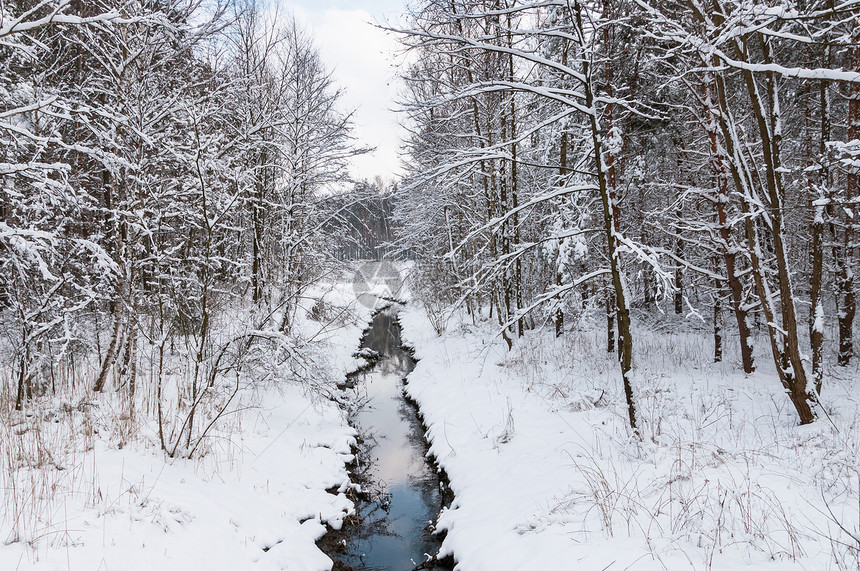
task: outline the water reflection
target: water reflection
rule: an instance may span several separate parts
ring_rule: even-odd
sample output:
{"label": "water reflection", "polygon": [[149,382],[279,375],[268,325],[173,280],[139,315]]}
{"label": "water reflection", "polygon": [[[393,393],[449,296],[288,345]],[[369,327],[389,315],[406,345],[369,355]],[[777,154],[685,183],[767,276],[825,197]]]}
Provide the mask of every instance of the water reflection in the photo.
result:
{"label": "water reflection", "polygon": [[430,526],[441,508],[438,477],[425,458],[426,449],[421,426],[414,409],[402,396],[402,380],[415,366],[410,354],[401,348],[400,330],[395,316],[388,311],[376,315],[362,345],[379,353],[379,361],[373,370],[360,378],[355,390],[368,399],[366,405],[353,419],[367,446],[359,461],[365,464],[358,468],[367,496],[357,507],[361,521],[356,532],[347,538],[347,554],[338,557],[345,563],[362,570],[409,570],[439,551],[439,543],[430,533]]}

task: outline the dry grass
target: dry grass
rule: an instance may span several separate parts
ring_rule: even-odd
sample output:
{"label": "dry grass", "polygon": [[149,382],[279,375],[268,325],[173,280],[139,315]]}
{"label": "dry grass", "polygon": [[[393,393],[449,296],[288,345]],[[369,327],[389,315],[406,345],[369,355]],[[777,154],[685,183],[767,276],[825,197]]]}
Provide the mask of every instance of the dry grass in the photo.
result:
{"label": "dry grass", "polygon": [[[624,534],[646,540],[651,557],[665,568],[668,554],[680,554],[694,568],[712,569],[722,553],[758,553],[771,561],[801,561],[826,552],[830,569],[859,569],[860,557],[860,426],[856,371],[831,371],[825,402],[826,412],[813,427],[798,427],[790,403],[782,393],[766,354],[758,354],[759,372],[747,378],[739,369],[739,352],[727,337],[723,363],[714,363],[710,333],[677,327],[660,333],[639,326],[636,339],[635,390],[642,440],[619,440],[617,435],[595,429],[594,446],[577,445],[570,459],[578,479],[548,517],[560,517],[581,530],[574,534],[580,541],[596,533],[610,538]],[[624,399],[619,386],[616,356],[607,353],[603,328],[588,325],[555,341],[551,331],[538,332],[519,342],[504,363],[507,369],[556,408],[587,415],[610,414],[621,427],[625,421]],[[763,339],[756,344],[766,349]]]}

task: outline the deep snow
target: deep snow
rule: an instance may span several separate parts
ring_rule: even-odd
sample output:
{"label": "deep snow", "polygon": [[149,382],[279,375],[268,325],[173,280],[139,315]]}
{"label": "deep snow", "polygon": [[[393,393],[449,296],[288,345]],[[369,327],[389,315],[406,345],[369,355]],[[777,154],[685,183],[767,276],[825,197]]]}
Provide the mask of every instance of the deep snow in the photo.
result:
{"label": "deep snow", "polygon": [[830,415],[809,426],[799,426],[774,372],[767,370],[766,358],[758,359],[762,370],[746,378],[734,363],[710,364],[706,337],[702,334],[657,333],[640,328],[636,366],[636,396],[642,418],[642,442],[631,436],[616,361],[602,349],[604,332],[595,327],[572,331],[557,341],[551,331],[531,332],[508,353],[494,323],[471,324],[458,314],[448,321],[447,331],[438,337],[424,311],[414,305],[401,314],[405,341],[415,348],[418,363],[406,389],[422,410],[433,454],[450,479],[455,502],[440,517],[439,528],[447,531],[442,552],[453,553],[461,570],[564,569],[856,569],[857,541],[839,529],[839,524],[856,534],[858,527],[858,451],[860,447],[856,379],[831,376],[823,400]]}
{"label": "deep snow", "polygon": [[[308,386],[285,379],[275,379],[243,395],[243,404],[224,421],[228,426],[208,446],[212,449],[200,460],[169,459],[157,448],[152,419],[143,422],[142,437],[122,445],[110,423],[117,405],[114,394],[98,395],[85,416],[74,406],[45,402],[33,407],[37,412],[16,426],[3,426],[2,441],[9,444],[4,452],[12,457],[16,446],[43,447],[48,459],[41,465],[0,471],[4,493],[0,527],[0,569],[186,570],[289,569],[308,571],[331,569],[332,561],[314,545],[328,525],[337,528],[354,507],[344,493],[350,485],[346,464],[351,460],[355,435],[341,407]],[[335,393],[337,383],[359,363],[353,356],[372,310],[356,303],[349,282],[316,289],[311,296],[324,298],[341,317],[336,326],[304,319],[301,325],[330,372],[323,392]]]}
{"label": "deep snow", "polygon": [[[475,324],[456,313],[439,336],[422,308],[413,303],[400,312],[404,340],[414,348],[419,362],[408,378],[407,392],[420,405],[433,454],[450,479],[455,501],[439,518],[438,528],[448,533],[442,545],[463,570],[606,569],[857,569],[860,471],[860,422],[856,368],[828,371],[823,415],[813,425],[798,427],[793,410],[765,356],[758,359],[760,370],[747,378],[739,370],[729,341],[725,363],[711,364],[708,338],[678,322],[676,331],[639,326],[634,383],[642,420],[640,441],[630,434],[614,356],[604,353],[602,329],[585,321],[557,340],[551,331],[531,331],[508,353],[493,321]],[[260,386],[201,460],[169,460],[160,453],[145,422],[142,439],[118,439],[110,422],[113,403],[107,395],[84,415],[84,404],[36,408],[37,414],[2,428],[7,467],[20,446],[39,462],[0,472],[5,498],[0,521],[0,569],[264,569],[329,570],[331,561],[314,543],[328,524],[336,528],[354,508],[344,493],[351,484],[346,469],[355,435],[341,407],[306,387],[283,379]],[[356,304],[349,283],[317,291],[335,309],[348,306],[351,317],[312,335],[330,370],[331,389],[364,361],[353,357],[372,309]]]}

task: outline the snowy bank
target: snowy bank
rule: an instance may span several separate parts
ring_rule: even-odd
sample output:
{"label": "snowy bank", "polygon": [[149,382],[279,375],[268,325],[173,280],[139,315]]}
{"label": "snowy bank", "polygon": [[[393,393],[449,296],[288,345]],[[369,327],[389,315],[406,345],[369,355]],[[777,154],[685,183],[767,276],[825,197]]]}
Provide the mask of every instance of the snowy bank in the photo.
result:
{"label": "snowy bank", "polygon": [[747,378],[730,364],[710,364],[706,341],[696,335],[640,332],[636,366],[636,396],[641,416],[642,441],[633,438],[626,424],[626,410],[615,359],[605,353],[602,331],[571,332],[557,340],[550,331],[532,331],[508,354],[493,322],[475,325],[452,318],[445,333],[438,337],[422,309],[412,306],[400,315],[405,340],[415,349],[419,363],[409,377],[408,392],[422,410],[432,453],[446,472],[456,499],[439,518],[438,529],[447,531],[442,554],[453,554],[461,570],[525,569],[851,569],[856,567],[857,541],[838,526],[857,532],[859,429],[855,379],[833,380],[824,397],[830,417],[800,428],[774,372],[764,370]]}
{"label": "snowy bank", "polygon": [[350,484],[346,464],[351,461],[355,435],[339,405],[328,398],[355,364],[353,356],[370,311],[356,304],[349,284],[337,284],[312,291],[311,306],[322,296],[333,319],[312,320],[308,311],[299,316],[310,354],[306,356],[329,373],[316,387],[286,378],[270,380],[249,388],[206,440],[207,454],[190,460],[168,458],[159,450],[153,418],[142,419],[139,437],[120,434],[118,393],[91,395],[77,404],[43,400],[2,428],[4,462],[0,477],[5,500],[0,518],[0,569],[207,569],[211,570],[260,569],[330,570],[332,562],[315,544],[329,526],[337,529],[354,507],[345,494]]}

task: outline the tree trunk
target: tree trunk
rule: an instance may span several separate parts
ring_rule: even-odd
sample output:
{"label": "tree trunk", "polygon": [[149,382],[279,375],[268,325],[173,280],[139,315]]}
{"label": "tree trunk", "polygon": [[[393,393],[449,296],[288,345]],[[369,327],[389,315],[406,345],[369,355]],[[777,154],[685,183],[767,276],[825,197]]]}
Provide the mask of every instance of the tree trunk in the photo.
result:
{"label": "tree trunk", "polygon": [[[838,364],[843,367],[849,364],[853,356],[853,324],[856,312],[856,300],[854,290],[853,264],[855,255],[854,240],[854,232],[856,205],[854,201],[860,193],[860,177],[853,168],[846,177],[846,192],[843,200],[846,213],[846,219],[842,247],[842,262],[838,268],[837,288],[841,301],[838,316],[839,342]],[[848,118],[848,127],[847,140],[860,139],[860,84],[855,82],[849,85]],[[857,47],[860,42],[860,27],[855,27],[852,36],[853,47],[851,49],[851,68],[860,72],[860,48]]]}
{"label": "tree trunk", "polygon": [[615,328],[616,318],[615,305],[613,301],[613,295],[610,289],[607,287],[605,294],[605,312],[607,323],[607,353],[614,353],[616,350],[616,337]]}
{"label": "tree trunk", "polygon": [[114,303],[114,321],[111,336],[111,341],[101,367],[100,372],[93,386],[93,391],[100,393],[103,389],[111,369],[115,362],[119,350],[122,327],[122,303],[121,299],[117,299]]}
{"label": "tree trunk", "polygon": [[[816,189],[816,181],[810,176],[808,181],[812,203],[813,220],[811,226],[812,239],[811,256],[810,297],[811,306],[810,319],[810,339],[812,358],[812,380],[817,394],[821,394],[823,383],[824,310],[822,298],[822,287],[824,268],[824,233],[826,206],[825,193],[830,186],[830,180],[826,144],[830,137],[828,82],[820,81],[819,97],[821,124],[818,153],[819,173]],[[810,167],[816,163],[812,151],[812,131],[810,107],[807,102],[806,115],[807,147],[810,151],[808,161]],[[807,85],[807,99],[811,94],[808,83]]]}
{"label": "tree trunk", "polygon": [[812,377],[816,393],[821,395],[823,376],[823,350],[824,328],[824,310],[821,295],[823,272],[823,251],[824,205],[820,202],[813,207],[814,217],[812,228],[812,264],[810,302],[811,300],[810,331],[810,337],[812,357]]}
{"label": "tree trunk", "polygon": [[[679,263],[676,267],[674,279],[674,311],[677,316],[683,314],[684,285],[683,282],[683,265]],[[675,254],[679,259],[683,259],[684,252],[683,242],[680,238],[676,241]]]}
{"label": "tree trunk", "polygon": [[[556,306],[553,318],[555,329],[555,335],[557,338],[562,336],[564,331],[564,312],[561,303],[562,301],[560,296],[556,298]],[[555,279],[556,286],[560,286],[562,283],[562,277],[561,272],[557,270],[556,272]]]}
{"label": "tree trunk", "polygon": [[714,362],[721,362],[723,355],[722,321],[721,309],[721,283],[717,282],[715,285],[716,293],[714,298],[713,313],[713,326],[714,348]]}
{"label": "tree trunk", "polygon": [[[610,270],[617,316],[620,356],[621,375],[627,407],[629,425],[638,436],[637,413],[630,376],[632,368],[633,342],[631,324],[618,248],[618,223],[614,198],[614,190],[611,186],[610,174],[604,162],[602,138],[593,89],[590,63],[588,59],[583,59],[582,63],[584,96],[586,108],[590,110],[589,117],[595,165],[599,191],[603,212],[603,228],[606,236]],[[582,19],[582,6],[577,2],[575,6],[576,25],[581,38],[585,38],[586,34]]]}
{"label": "tree trunk", "polygon": [[[719,121],[727,147],[729,162],[736,187],[741,191],[748,250],[752,274],[765,317],[775,365],[781,381],[798,414],[801,424],[808,424],[815,418],[810,406],[806,374],[801,358],[794,301],[784,240],[780,153],[779,104],[773,73],[768,74],[767,91],[770,114],[766,113],[753,72],[742,70],[752,109],[761,139],[760,147],[764,160],[766,201],[759,198],[753,186],[756,179],[744,157],[730,111],[726,89],[721,74],[717,74],[717,92],[720,110]],[[761,247],[756,220],[752,214],[753,204],[766,203],[770,217],[770,234],[776,267],[780,302],[776,307],[766,269],[762,266]],[[762,44],[767,64],[769,59],[769,47],[765,39]],[[746,59],[746,51],[738,46],[736,56]],[[774,320],[777,309],[782,317],[781,327]],[[716,66],[721,63],[715,59]]]}
{"label": "tree trunk", "polygon": [[752,373],[755,369],[752,340],[747,311],[744,306],[743,286],[737,274],[737,250],[728,221],[727,205],[730,201],[727,176],[724,156],[719,147],[717,137],[717,127],[711,95],[711,81],[704,81],[703,86],[705,93],[707,128],[709,139],[712,166],[716,182],[716,216],[727,279],[731,296],[732,308],[738,328],[743,369],[746,374]]}
{"label": "tree trunk", "polygon": [[[559,153],[559,184],[566,184],[568,173],[568,135],[567,130],[565,127],[560,134]],[[555,331],[556,337],[562,336],[564,331],[564,313],[561,296],[556,297],[556,306],[554,315]],[[564,268],[557,266],[555,269],[555,282],[556,286],[560,286],[562,282]],[[568,66],[568,55],[567,42],[562,51],[562,65]]]}
{"label": "tree trunk", "polygon": [[[770,125],[765,121],[765,107],[759,98],[752,72],[746,70],[744,74],[758,125],[764,151],[767,196],[771,219],[773,245],[777,270],[780,296],[780,304],[786,356],[791,368],[786,371],[786,388],[803,424],[812,422],[815,418],[809,404],[806,371],[800,350],[797,319],[786,246],[784,241],[782,172],[781,155],[781,119],[777,76],[772,72],[765,72]],[[772,64],[770,53],[770,40],[759,34],[765,64]]]}
{"label": "tree trunk", "polygon": [[19,364],[20,368],[18,378],[15,405],[15,410],[19,411],[23,409],[23,405],[27,391],[27,385],[29,385],[29,345],[25,345],[24,349],[24,353],[21,357]]}

